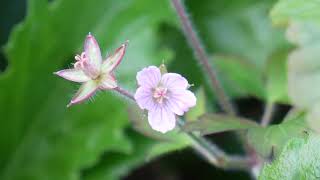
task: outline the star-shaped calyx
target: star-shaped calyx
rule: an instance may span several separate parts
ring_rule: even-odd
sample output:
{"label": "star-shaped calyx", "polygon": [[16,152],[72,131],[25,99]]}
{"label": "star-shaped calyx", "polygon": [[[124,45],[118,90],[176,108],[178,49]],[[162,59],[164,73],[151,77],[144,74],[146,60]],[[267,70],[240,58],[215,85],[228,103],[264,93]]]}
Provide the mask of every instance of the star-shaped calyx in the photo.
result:
{"label": "star-shaped calyx", "polygon": [[121,45],[114,53],[109,55],[103,62],[100,49],[98,44],[96,40],[93,35],[89,33],[85,39],[84,48],[84,52],[81,53],[81,55],[76,55],[75,58],[76,62],[74,63],[74,67],[70,69],[65,69],[54,73],[57,75],[74,82],[82,83],[81,87],[72,99],[68,105],[68,107],[74,104],[79,103],[87,99],[93,95],[98,90],[104,90],[113,89],[117,87],[117,83],[115,77],[113,73],[115,68],[119,65],[125,53],[127,42]]}

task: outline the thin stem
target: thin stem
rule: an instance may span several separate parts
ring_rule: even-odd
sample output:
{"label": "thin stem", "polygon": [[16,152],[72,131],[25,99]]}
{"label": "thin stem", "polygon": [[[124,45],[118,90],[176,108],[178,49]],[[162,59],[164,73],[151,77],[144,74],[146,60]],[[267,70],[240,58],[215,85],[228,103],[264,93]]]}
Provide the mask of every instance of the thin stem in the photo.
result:
{"label": "thin stem", "polygon": [[[208,76],[210,80],[212,88],[216,92],[218,100],[220,105],[224,111],[231,115],[235,115],[237,113],[236,112],[232,104],[229,99],[229,98],[224,91],[217,77],[216,73],[210,64],[208,56],[204,49],[199,37],[197,36],[195,28],[192,25],[191,21],[188,17],[186,10],[181,0],[171,0],[173,4],[181,22],[184,33],[196,56],[198,61]],[[245,142],[246,140],[245,136],[243,134],[239,133],[238,133],[241,140]],[[249,145],[245,146],[246,151],[249,151]]]}
{"label": "thin stem", "polygon": [[187,13],[185,9],[181,0],[171,0],[180,19],[184,33],[196,56],[205,73],[206,73],[210,80],[210,83],[214,91],[216,92],[219,103],[223,110],[229,114],[233,114],[232,115],[236,114],[236,111],[235,111],[233,106],[229,99],[229,98],[224,91],[217,77],[216,73],[210,64],[208,56],[204,49],[199,37],[197,35],[195,29],[192,25],[190,20],[187,15]]}
{"label": "thin stem", "polygon": [[263,116],[261,122],[261,126],[266,127],[271,122],[273,114],[275,110],[275,105],[274,103],[270,103],[268,102],[265,106],[265,108]]}
{"label": "thin stem", "polygon": [[[251,164],[250,159],[244,157],[227,155],[215,144],[209,141],[205,138],[201,136],[195,134],[191,132],[186,132],[186,134],[193,142],[193,148],[199,152],[208,162],[217,167],[224,169],[234,169],[241,170],[239,169],[247,170],[251,168]],[[184,123],[184,120],[180,119],[178,121],[178,127],[182,127]]]}
{"label": "thin stem", "polygon": [[[250,157],[251,161],[251,174],[254,179],[258,179],[258,175],[264,162],[263,159],[260,158],[254,148],[250,146],[248,142],[246,142],[245,147],[249,157]],[[261,126],[266,127],[271,122],[273,114],[275,110],[275,104],[270,102],[268,102],[265,106],[265,107],[261,122]]]}
{"label": "thin stem", "polygon": [[118,88],[117,86],[114,90],[121,94],[122,95],[134,101],[135,101],[135,99],[133,95],[131,93],[124,89],[118,86]]}
{"label": "thin stem", "polygon": [[[215,144],[209,141],[205,138],[201,136],[195,134],[191,132],[189,132],[185,134],[193,141],[193,145],[194,149],[198,151],[204,158],[208,160],[208,162],[218,167],[225,169],[243,169],[247,170],[250,169],[250,162],[248,158],[245,158],[237,156],[231,156],[227,155]],[[114,89],[114,90],[133,101],[136,102],[133,95],[129,92],[121,87],[118,87]],[[183,120],[179,119],[177,123],[179,127],[183,126],[184,122]]]}

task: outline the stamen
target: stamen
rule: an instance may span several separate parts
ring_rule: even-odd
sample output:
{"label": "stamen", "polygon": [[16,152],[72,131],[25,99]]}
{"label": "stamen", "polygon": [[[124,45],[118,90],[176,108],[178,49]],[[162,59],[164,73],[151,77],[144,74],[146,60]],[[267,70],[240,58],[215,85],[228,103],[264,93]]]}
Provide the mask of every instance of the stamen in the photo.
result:
{"label": "stamen", "polygon": [[81,55],[78,55],[78,53],[75,57],[76,61],[77,61],[74,65],[75,68],[79,69],[83,69],[86,67],[84,67],[87,60],[85,53],[86,52],[82,52]]}
{"label": "stamen", "polygon": [[164,100],[168,98],[167,93],[167,88],[165,88],[160,86],[156,88],[155,89],[153,93],[153,97],[158,103],[162,104]]}
{"label": "stamen", "polygon": [[81,61],[81,57],[78,55],[76,55],[75,58],[77,61]]}

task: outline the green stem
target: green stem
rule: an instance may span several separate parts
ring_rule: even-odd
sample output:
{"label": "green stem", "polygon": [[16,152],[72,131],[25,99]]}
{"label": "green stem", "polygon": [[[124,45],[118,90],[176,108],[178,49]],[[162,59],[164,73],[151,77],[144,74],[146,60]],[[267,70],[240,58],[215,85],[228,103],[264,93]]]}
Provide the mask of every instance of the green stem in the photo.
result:
{"label": "green stem", "polygon": [[[198,152],[210,163],[216,167],[218,167],[224,169],[248,170],[252,167],[251,166],[250,159],[245,157],[236,156],[228,155],[223,151],[215,144],[209,141],[205,138],[194,133],[190,132],[186,132],[186,134],[193,142],[193,148]],[[178,121],[178,127],[182,127],[184,123],[184,120],[180,119]]]}

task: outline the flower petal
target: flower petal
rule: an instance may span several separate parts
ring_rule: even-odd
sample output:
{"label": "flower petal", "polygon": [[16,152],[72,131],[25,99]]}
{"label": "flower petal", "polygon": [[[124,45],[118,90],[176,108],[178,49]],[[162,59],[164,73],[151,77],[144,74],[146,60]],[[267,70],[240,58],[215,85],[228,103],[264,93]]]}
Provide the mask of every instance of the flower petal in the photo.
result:
{"label": "flower petal", "polygon": [[148,67],[143,69],[137,73],[137,81],[139,86],[147,87],[149,88],[153,88],[157,86],[161,79],[161,74],[159,68],[158,68],[154,66],[150,66]]}
{"label": "flower petal", "polygon": [[192,107],[196,105],[196,99],[195,94],[188,90],[181,90],[175,89],[177,90],[170,91],[170,96],[167,103],[170,110],[177,114],[178,115],[183,115],[183,113],[181,113],[181,111],[186,112]]}
{"label": "flower petal", "polygon": [[94,94],[98,87],[96,82],[91,80],[92,81],[90,81],[83,83],[78,91],[72,99],[70,103],[69,102],[68,107],[74,104],[80,103],[81,102],[87,99]]}
{"label": "flower petal", "polygon": [[117,87],[117,83],[115,77],[111,74],[105,74],[104,76],[103,74],[102,80],[101,80],[99,88],[102,89],[106,90],[109,89],[113,89]]}
{"label": "flower petal", "polygon": [[152,89],[143,87],[142,86],[138,88],[134,96],[135,99],[137,103],[141,109],[154,110],[156,106],[156,105],[152,96]]}
{"label": "flower petal", "polygon": [[127,43],[126,43],[122,45],[115,51],[115,53],[107,57],[107,59],[103,62],[101,70],[102,72],[107,73],[113,71],[119,64],[123,58],[126,49]]}
{"label": "flower petal", "polygon": [[178,101],[174,99],[175,100],[168,100],[164,103],[167,103],[165,104],[171,111],[180,116],[182,116],[183,115],[185,111],[185,107],[183,103],[180,101]]}
{"label": "flower petal", "polygon": [[83,64],[83,68],[82,69],[84,73],[92,79],[96,79],[99,75],[100,73],[97,69],[96,67],[89,63],[85,61]]}
{"label": "flower petal", "polygon": [[151,111],[148,112],[148,121],[149,123],[152,128],[153,129],[162,133],[165,133],[173,129],[174,129],[176,122],[174,113],[170,111],[164,107],[158,106],[155,110]]}
{"label": "flower petal", "polygon": [[85,82],[90,80],[90,76],[89,78],[82,70],[78,69],[67,69],[63,70],[53,73],[68,80],[76,82]]}
{"label": "flower petal", "polygon": [[89,70],[93,70],[99,73],[100,71],[100,67],[102,63],[102,59],[100,49],[98,44],[96,40],[93,35],[89,34],[90,35],[87,35],[84,46],[85,54],[86,57],[88,62],[88,66],[92,69]]}
{"label": "flower petal", "polygon": [[188,87],[188,81],[183,77],[179,74],[175,73],[167,73],[163,75],[161,81],[162,84],[169,89],[187,89]]}

